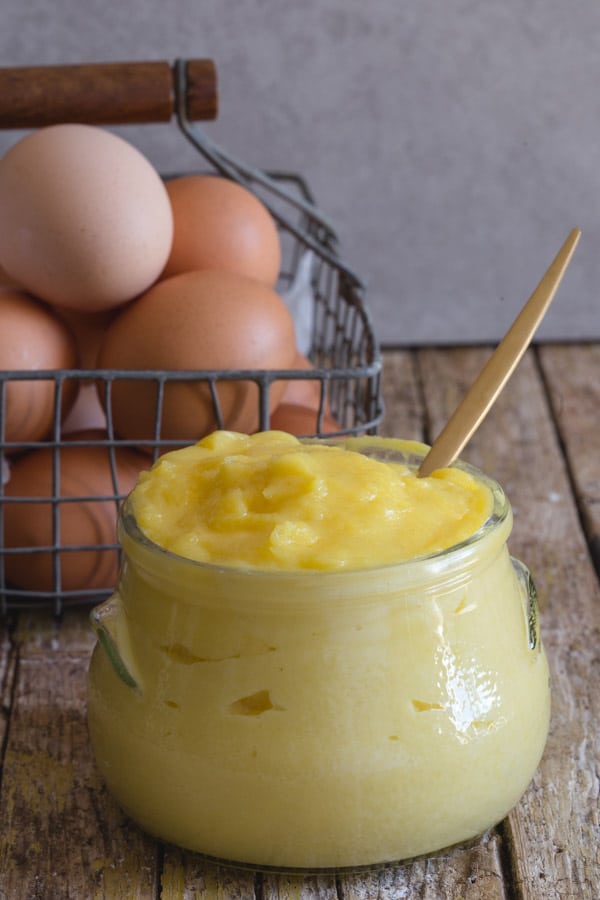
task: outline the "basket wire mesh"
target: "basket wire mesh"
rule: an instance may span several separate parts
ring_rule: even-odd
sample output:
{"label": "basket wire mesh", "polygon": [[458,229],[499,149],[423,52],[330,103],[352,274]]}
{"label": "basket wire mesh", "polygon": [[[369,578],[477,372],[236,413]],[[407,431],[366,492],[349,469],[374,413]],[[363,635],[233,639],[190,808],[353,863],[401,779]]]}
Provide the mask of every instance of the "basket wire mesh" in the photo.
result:
{"label": "basket wire mesh", "polygon": [[[210,165],[208,169],[241,183],[260,197],[278,224],[282,249],[282,264],[277,290],[288,299],[299,286],[303,302],[302,315],[306,355],[314,368],[277,370],[125,370],[75,369],[36,371],[0,371],[0,459],[3,469],[0,481],[0,614],[27,608],[49,608],[59,617],[66,605],[90,605],[111,595],[116,578],[92,587],[66,585],[63,571],[66,554],[89,554],[92,561],[112,555],[118,567],[119,548],[115,539],[87,543],[65,538],[62,520],[70,504],[92,517],[109,506],[115,521],[118,509],[127,492],[119,475],[118,454],[126,448],[142,450],[148,456],[148,465],[167,449],[192,443],[161,437],[165,392],[170,384],[186,382],[210,393],[216,429],[225,426],[218,388],[227,382],[248,382],[256,384],[259,430],[270,428],[270,387],[278,380],[318,383],[319,399],[309,437],[322,434],[325,414],[329,411],[339,425],[338,435],[375,433],[383,415],[381,392],[381,356],[365,300],[365,288],[359,277],[338,256],[336,231],[317,208],[305,180],[297,174],[261,172],[236,160],[210,141],[185,115],[185,64],[180,60],[175,64],[177,119],[181,131]],[[53,414],[51,431],[43,441],[8,441],[5,426],[8,393],[12,384],[34,380],[49,382],[53,389]],[[124,440],[114,428],[110,399],[116,381],[136,380],[152,384],[155,388],[154,435],[149,439]],[[61,484],[61,455],[66,447],[100,447],[106,454],[113,491],[100,494],[64,493]],[[105,394],[106,432],[101,435],[64,436],[62,430],[63,397],[71,384],[94,385]],[[7,495],[11,462],[33,452],[45,452],[52,487],[44,496]],[[15,542],[7,525],[17,506],[32,520],[44,521],[48,539],[46,543]],[[34,570],[43,559],[51,574],[41,589],[21,586],[9,578],[11,568],[18,561]]]}

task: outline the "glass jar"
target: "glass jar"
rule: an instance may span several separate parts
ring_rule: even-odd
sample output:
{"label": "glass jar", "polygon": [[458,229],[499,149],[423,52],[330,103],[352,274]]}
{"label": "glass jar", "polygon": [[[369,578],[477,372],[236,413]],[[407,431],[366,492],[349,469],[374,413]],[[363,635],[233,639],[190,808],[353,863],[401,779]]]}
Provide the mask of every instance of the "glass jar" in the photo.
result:
{"label": "glass jar", "polygon": [[[116,594],[91,612],[98,639],[89,670],[88,719],[97,764],[109,790],[127,814],[149,833],[169,842],[235,865],[306,872],[352,870],[426,854],[475,837],[500,821],[522,796],[538,765],[547,737],[550,703],[548,666],[540,637],[535,589],[527,568],[509,556],[507,541],[512,525],[511,508],[501,487],[476,469],[462,466],[488,485],[494,496],[493,514],[474,536],[448,550],[394,565],[354,571],[316,572],[259,572],[188,561],[156,546],[142,535],[126,501],[118,524],[124,562]],[[360,445],[363,453],[416,466],[421,459],[398,443],[372,437]]]}

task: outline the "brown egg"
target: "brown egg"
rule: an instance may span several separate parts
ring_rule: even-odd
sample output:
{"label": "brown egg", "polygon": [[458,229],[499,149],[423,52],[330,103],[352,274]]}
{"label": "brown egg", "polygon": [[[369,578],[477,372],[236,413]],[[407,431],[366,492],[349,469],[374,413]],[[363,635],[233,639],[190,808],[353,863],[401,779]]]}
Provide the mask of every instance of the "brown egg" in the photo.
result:
{"label": "brown egg", "polygon": [[340,431],[341,427],[330,414],[324,413],[319,429],[317,410],[313,407],[302,406],[298,404],[282,403],[273,411],[270,417],[270,429],[284,431],[299,437],[304,437],[327,434]]}
{"label": "brown egg", "polygon": [[[98,352],[108,326],[117,313],[114,309],[96,312],[88,312],[57,307],[56,314],[66,322],[73,333],[78,353],[79,365],[82,369],[93,369],[97,367]],[[106,428],[106,417],[98,397],[95,381],[82,381],[73,407],[63,421],[62,433],[66,434],[88,428]]]}
{"label": "brown egg", "polygon": [[0,265],[0,289],[11,288],[20,289],[20,287],[8,274]]}
{"label": "brown egg", "polygon": [[257,279],[273,288],[279,275],[281,260],[281,250],[279,234],[271,214],[255,194],[236,182],[216,175],[202,174],[183,176],[168,180],[166,187],[172,206],[174,229],[172,248],[162,278],[188,271],[206,269],[229,271]]}
{"label": "brown egg", "polygon": [[[5,287],[0,289],[0,369],[15,372],[6,383],[4,419],[4,440],[11,442],[36,441],[47,436],[53,425],[55,402],[55,382],[48,379],[19,380],[17,372],[74,368],[77,362],[75,343],[70,331],[47,306],[23,292]],[[77,382],[65,380],[60,415],[65,416],[74,403],[77,392]]]}
{"label": "brown egg", "polygon": [[105,412],[98,395],[97,387],[95,382],[83,382],[80,386],[76,400],[69,412],[65,417],[61,429],[61,435],[68,435],[86,429],[100,429],[105,430],[107,425]]}
{"label": "brown egg", "polygon": [[15,143],[0,160],[0,263],[8,275],[37,297],[56,305],[85,310],[101,310],[122,304],[147,289],[160,275],[170,252],[173,230],[171,207],[163,181],[152,165],[136,148],[120,137],[104,129],[88,125],[64,123],[37,129]]}
{"label": "brown egg", "polygon": [[[149,292],[126,307],[109,326],[98,360],[100,368],[135,370],[245,370],[289,368],[295,354],[295,338],[293,320],[283,300],[270,288],[260,282],[229,272],[204,271],[181,274],[157,283]],[[162,439],[195,441],[218,427],[250,433],[258,428],[259,416],[258,388],[255,382],[243,379],[223,381],[215,384],[222,415],[222,423],[217,420],[207,382],[171,382],[166,385],[160,434]],[[112,386],[111,412],[115,430],[122,437],[135,440],[154,438],[157,391],[155,382],[117,379]],[[278,403],[284,386],[284,381],[275,381],[270,392],[270,409]]]}
{"label": "brown egg", "polygon": [[[305,378],[286,381],[280,403],[298,405],[318,409],[321,401],[321,381],[317,378],[313,379]],[[306,356],[298,351],[291,367],[308,373],[314,369],[313,365]],[[328,405],[325,401],[325,409],[328,410]]]}
{"label": "brown egg", "polygon": [[[56,555],[60,565],[60,590],[67,591],[113,588],[118,572],[118,555],[115,549],[103,549],[102,545],[115,544],[118,501],[107,497],[126,494],[134,487],[140,470],[149,467],[149,457],[127,448],[116,448],[115,456],[118,485],[113,485],[109,449],[101,446],[63,446],[59,450],[60,499],[67,501],[71,498],[81,498],[74,502],[58,503],[61,550]],[[52,519],[53,505],[47,500],[53,496],[52,468],[53,454],[52,448],[39,448],[26,454],[11,465],[9,482],[5,487],[4,519],[5,548],[54,547]],[[7,554],[5,559],[7,580],[22,589],[34,591],[53,591],[53,553],[49,550],[31,553]],[[102,432],[81,432],[71,436],[72,440],[96,440],[107,436]],[[8,501],[16,497],[27,498],[28,502],[16,504]],[[87,545],[93,549],[71,550],[66,548]]]}
{"label": "brown egg", "polygon": [[56,308],[55,313],[69,328],[74,338],[79,362],[79,367],[83,369],[91,369],[96,368],[98,355],[106,330],[118,311],[117,309],[104,310],[93,312],[82,310],[74,310],[66,308]]}

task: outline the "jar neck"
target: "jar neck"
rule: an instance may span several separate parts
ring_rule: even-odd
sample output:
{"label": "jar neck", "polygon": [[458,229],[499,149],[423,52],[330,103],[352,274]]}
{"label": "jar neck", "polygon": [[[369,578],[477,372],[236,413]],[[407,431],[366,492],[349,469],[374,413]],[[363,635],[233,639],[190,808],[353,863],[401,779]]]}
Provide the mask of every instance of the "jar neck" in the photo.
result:
{"label": "jar neck", "polygon": [[233,609],[280,608],[321,606],[325,603],[341,605],[379,601],[392,594],[407,595],[452,590],[471,579],[490,565],[505,549],[512,527],[512,512],[509,504],[505,503],[502,514],[493,518],[474,536],[461,544],[435,554],[395,564],[355,570],[299,571],[270,571],[225,567],[188,560],[160,548],[146,539],[129,513],[125,512],[119,523],[119,537],[128,568],[165,598],[165,602],[179,602]]}

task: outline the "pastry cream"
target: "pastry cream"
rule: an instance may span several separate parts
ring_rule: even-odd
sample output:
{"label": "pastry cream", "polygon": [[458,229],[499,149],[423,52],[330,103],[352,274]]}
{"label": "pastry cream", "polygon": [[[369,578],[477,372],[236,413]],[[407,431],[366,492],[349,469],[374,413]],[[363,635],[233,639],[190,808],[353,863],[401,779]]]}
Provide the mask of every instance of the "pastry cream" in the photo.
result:
{"label": "pastry cream", "polygon": [[491,512],[492,498],[487,486],[459,468],[445,468],[422,480],[405,464],[379,460],[350,449],[352,444],[301,443],[297,438],[282,432],[263,432],[251,436],[223,431],[214,433],[193,446],[161,457],[150,472],[143,472],[132,496],[132,511],[140,528],[154,543],[181,556],[199,561],[277,570],[361,568],[392,563],[439,551],[473,536]]}
{"label": "pastry cream", "polygon": [[119,525],[124,561],[118,592],[92,614],[99,641],[90,664],[88,705],[90,732],[99,770],[121,807],[150,834],[210,856],[247,865],[312,871],[361,867],[428,853],[476,836],[505,816],[525,790],[538,765],[546,739],[549,716],[548,667],[537,624],[535,592],[525,566],[510,558],[506,543],[512,523],[510,507],[499,485],[474,470],[453,469],[419,480],[410,472],[422,447],[375,438],[333,444],[301,443],[279,434],[248,438],[220,432],[192,448],[164,456],[126,502]]}

